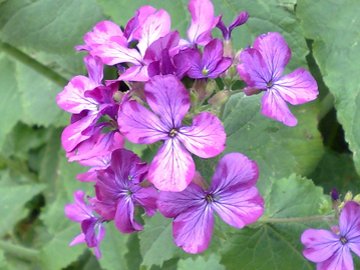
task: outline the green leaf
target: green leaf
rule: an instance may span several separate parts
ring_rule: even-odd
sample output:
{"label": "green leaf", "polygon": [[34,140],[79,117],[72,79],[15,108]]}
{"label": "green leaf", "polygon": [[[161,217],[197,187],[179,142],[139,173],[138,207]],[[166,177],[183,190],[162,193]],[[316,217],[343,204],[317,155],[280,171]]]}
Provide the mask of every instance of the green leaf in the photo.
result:
{"label": "green leaf", "polygon": [[0,226],[0,236],[2,236],[11,230],[14,225],[28,214],[28,210],[24,207],[26,202],[27,202],[42,191],[43,191],[45,187],[44,185],[36,184],[18,185],[9,183],[9,179],[4,179],[9,176],[3,173],[0,182],[0,213],[1,217]]}
{"label": "green leaf", "polygon": [[[318,1],[302,0],[298,0],[297,15],[301,20],[301,24],[307,38],[314,40],[313,47],[313,54],[319,66],[321,72],[324,76],[324,81],[335,98],[335,106],[337,110],[337,116],[345,131],[345,137],[354,156],[354,162],[358,173],[360,173],[360,88],[358,80],[360,76],[360,71],[357,64],[360,62],[360,47],[359,38],[360,34],[359,19],[360,6],[357,0],[322,0]],[[334,20],[333,14],[336,14],[336,20]]]}
{"label": "green leaf", "polygon": [[314,266],[303,257],[300,239],[302,231],[311,226],[328,228],[325,222],[319,218],[319,208],[323,201],[329,199],[324,196],[321,188],[315,186],[310,180],[293,175],[291,177],[271,181],[271,190],[265,194],[265,207],[266,211],[261,223],[261,225],[243,229],[238,232],[229,234],[223,254],[221,262],[228,269],[255,269],[259,270],[266,269],[293,269],[296,265],[296,269],[314,269]]}
{"label": "green leaf", "polygon": [[347,191],[351,191],[355,194],[360,193],[360,178],[355,169],[353,160],[351,154],[345,153],[338,153],[327,150],[322,159],[315,170],[310,176],[317,184],[321,184],[322,187],[324,187],[326,193],[330,192],[332,188],[335,188],[344,196]]}
{"label": "green leaf", "polygon": [[102,254],[102,257],[99,262],[102,268],[108,270],[120,270],[125,269],[125,270],[129,269],[126,262],[125,255],[128,251],[127,244],[129,237],[129,235],[121,234],[115,227],[113,222],[110,223],[106,225],[106,233],[105,237],[100,246]]}
{"label": "green leaf", "polygon": [[298,119],[298,126],[290,128],[282,124],[267,118],[260,113],[260,103],[261,95],[251,96],[246,96],[241,93],[231,96],[226,105],[222,117],[225,127],[227,135],[227,145],[226,152],[241,152],[257,162],[260,169],[260,178],[258,185],[261,191],[267,190],[269,177],[274,177],[278,178],[287,176],[292,173],[296,173],[302,175],[307,175],[315,168],[323,153],[323,147],[320,133],[317,128],[317,111],[316,104],[303,105],[297,108],[291,108]]}
{"label": "green leaf", "polygon": [[150,218],[146,218],[145,221],[144,230],[139,233],[140,245],[140,251],[143,258],[142,266],[150,267],[153,265],[158,265],[161,267],[165,261],[184,253],[174,244],[172,234],[172,220],[164,218],[159,213]]}
{"label": "green leaf", "polygon": [[219,263],[220,259],[217,255],[213,254],[208,258],[200,257],[193,258],[181,259],[178,262],[178,270],[196,269],[197,270],[225,270],[225,267]]}

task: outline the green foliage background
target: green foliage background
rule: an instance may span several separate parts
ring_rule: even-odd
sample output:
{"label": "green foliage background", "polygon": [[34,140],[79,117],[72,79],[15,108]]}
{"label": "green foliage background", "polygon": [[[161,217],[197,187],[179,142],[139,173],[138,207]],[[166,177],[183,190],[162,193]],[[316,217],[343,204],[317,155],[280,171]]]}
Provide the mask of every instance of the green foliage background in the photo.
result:
{"label": "green foliage background", "polygon": [[[80,188],[93,192],[91,185],[81,184],[75,180],[75,175],[87,169],[67,162],[59,140],[62,128],[69,122],[68,116],[55,105],[55,97],[71,77],[85,72],[82,62],[82,54],[74,52],[73,47],[82,43],[82,37],[97,21],[110,19],[121,25],[125,24],[139,6],[146,4],[165,9],[172,15],[172,26],[184,34],[189,20],[187,1],[143,0],[61,0],[0,0],[0,269],[81,269],[85,270],[154,269],[316,269],[302,257],[299,238],[302,231],[310,226],[327,228],[329,224],[313,221],[311,217],[329,212],[329,190],[336,186],[344,195],[347,190],[360,193],[360,68],[360,5],[358,0],[241,0],[213,0],[217,13],[223,13],[226,22],[230,22],[239,11],[246,10],[251,14],[247,24],[236,30],[233,37],[233,47],[240,49],[252,43],[255,37],[261,33],[277,31],[283,34],[294,53],[288,71],[300,66],[307,66],[319,82],[320,98],[308,105],[292,108],[299,120],[298,127],[290,128],[265,118],[259,114],[259,96],[247,97],[240,93],[232,96],[227,103],[221,116],[228,135],[226,152],[241,152],[256,160],[260,167],[259,188],[266,201],[265,216],[255,225],[239,231],[217,222],[215,235],[208,251],[200,255],[187,255],[174,245],[171,236],[171,222],[158,215],[144,219],[145,230],[136,235],[122,235],[109,223],[107,236],[102,245],[103,257],[99,262],[83,245],[69,248],[68,243],[79,231],[79,225],[69,222],[63,215],[63,206],[72,200],[73,191]],[[198,167],[204,176],[212,175],[214,161]]]}

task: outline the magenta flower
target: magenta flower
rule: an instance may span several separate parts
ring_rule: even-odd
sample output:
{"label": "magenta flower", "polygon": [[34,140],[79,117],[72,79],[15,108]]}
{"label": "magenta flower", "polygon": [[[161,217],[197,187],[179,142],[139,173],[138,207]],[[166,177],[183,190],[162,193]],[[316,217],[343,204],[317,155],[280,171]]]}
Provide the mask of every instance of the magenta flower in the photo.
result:
{"label": "magenta flower", "polygon": [[232,226],[240,229],[247,225],[257,221],[263,213],[263,200],[255,186],[258,176],[258,168],[255,162],[250,160],[245,156],[239,153],[231,153],[224,156],[219,162],[215,171],[210,188],[205,190],[197,184],[191,183],[183,192],[160,192],[159,196],[158,205],[159,210],[165,217],[174,218],[173,225],[173,234],[176,245],[180,247],[185,251],[189,253],[199,253],[207,249],[210,242],[214,224],[214,213],[217,213],[223,221]]}
{"label": "magenta flower", "polygon": [[353,270],[354,268],[352,256],[350,251],[352,251],[358,256],[360,256],[360,205],[353,201],[348,201],[345,205],[341,212],[339,220],[339,227],[333,228],[333,231],[331,231],[320,229],[308,229],[304,231],[301,237],[301,241],[305,247],[303,254],[305,258],[317,264],[317,270]]}
{"label": "magenta flower", "polygon": [[241,11],[231,24],[227,27],[224,23],[221,15],[218,24],[215,26],[221,30],[224,40],[230,40],[232,31],[237,27],[242,25],[246,23],[249,17],[249,14],[245,11],[242,12]]}
{"label": "magenta flower", "polygon": [[261,90],[266,91],[262,98],[262,106],[261,111],[263,115],[281,122],[289,126],[296,126],[297,120],[290,111],[286,103],[287,102],[293,105],[299,105],[316,99],[318,92],[317,83],[309,72],[303,68],[299,68],[287,75],[282,75],[284,69],[291,57],[291,52],[283,37],[278,33],[269,33],[260,36],[255,40],[253,48],[249,48],[242,51],[240,57],[241,63],[237,68],[241,78],[249,85],[244,90],[245,94],[249,95],[253,94],[257,90]]}
{"label": "magenta flower", "polygon": [[85,193],[80,190],[74,192],[74,204],[67,204],[65,207],[65,213],[68,218],[73,221],[81,224],[82,233],[81,233],[73,239],[69,245],[72,246],[77,244],[84,243],[90,248],[94,248],[94,252],[97,258],[101,258],[101,253],[99,247],[100,243],[103,239],[105,235],[105,229],[103,224],[106,220],[101,217],[96,216],[93,212],[93,208],[84,202]]}
{"label": "magenta flower", "polygon": [[188,6],[189,11],[191,15],[191,22],[190,26],[187,31],[188,38],[191,44],[205,45],[212,40],[211,32],[216,26],[219,20],[219,17],[214,17],[214,8],[212,2],[209,0],[190,0]]}
{"label": "magenta flower", "polygon": [[222,152],[225,146],[226,136],[224,129],[220,120],[214,115],[207,112],[203,112],[195,116],[191,126],[183,126],[182,121],[190,107],[190,101],[189,94],[180,81],[174,75],[168,75],[164,76],[154,76],[145,86],[145,94],[146,100],[153,113],[135,100],[125,100],[120,107],[118,118],[118,123],[120,131],[130,141],[134,143],[149,144],[162,140],[164,143],[154,158],[149,169],[148,178],[158,189],[168,191],[183,191],[191,181],[194,175],[195,169],[194,161],[188,151],[203,158],[213,157]]}
{"label": "magenta flower", "polygon": [[222,42],[218,39],[212,39],[204,48],[203,54],[196,48],[190,48],[184,50],[174,57],[174,61],[176,66],[181,70],[187,70],[187,74],[190,78],[199,79],[206,78],[210,78],[214,79],[224,72],[230,67],[232,63],[232,59],[227,57],[223,57],[223,46]]}
{"label": "magenta flower", "polygon": [[117,228],[120,232],[127,233],[142,230],[142,225],[136,222],[134,218],[135,210],[135,206],[139,206],[143,207],[148,215],[153,215],[156,210],[156,203],[158,192],[152,187],[144,187],[141,185],[147,172],[147,164],[142,162],[139,157],[130,151],[123,149],[119,149],[112,153],[110,166],[106,169],[97,171],[98,179],[95,186],[96,192],[96,197],[97,201],[94,203],[94,207],[98,213],[107,219],[113,219]]}

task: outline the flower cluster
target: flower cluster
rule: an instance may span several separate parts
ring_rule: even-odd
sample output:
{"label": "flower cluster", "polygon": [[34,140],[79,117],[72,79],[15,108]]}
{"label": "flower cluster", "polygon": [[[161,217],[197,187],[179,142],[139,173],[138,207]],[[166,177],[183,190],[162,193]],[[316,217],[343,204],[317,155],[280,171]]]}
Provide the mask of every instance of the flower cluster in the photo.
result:
{"label": "flower cluster", "polygon": [[[85,199],[84,191],[75,191],[74,203],[66,206],[65,211],[68,218],[81,224],[81,233],[70,244],[85,243],[100,257],[99,245],[105,234],[106,223],[113,221],[120,233],[130,233],[144,229],[135,210],[141,208],[149,217],[158,211],[166,217],[173,219],[173,233],[175,244],[190,253],[202,252],[208,247],[213,229],[215,212],[225,223],[239,229],[258,220],[264,211],[264,202],[255,185],[258,178],[258,168],[255,162],[240,153],[231,153],[223,156],[217,166],[211,183],[206,182],[197,171],[193,157],[199,160],[216,157],[224,151],[226,144],[226,133],[218,114],[223,103],[218,97],[234,89],[219,89],[211,83],[211,79],[221,79],[227,76],[229,68],[237,69],[240,76],[248,86],[243,91],[247,96],[263,90],[262,113],[289,126],[296,126],[296,119],[285,103],[298,105],[315,99],[318,93],[316,83],[308,71],[300,68],[287,75],[281,75],[292,54],[283,37],[277,33],[264,34],[257,38],[253,47],[245,49],[235,58],[235,52],[229,52],[232,30],[248,21],[248,12],[241,12],[229,26],[225,25],[221,16],[216,16],[211,0],[190,0],[188,6],[191,17],[186,39],[181,38],[179,32],[171,30],[171,20],[167,11],[149,6],[140,7],[123,29],[112,21],[100,21],[84,37],[84,44],[75,48],[86,53],[84,60],[88,76],[74,76],[57,97],[58,106],[71,114],[71,124],[64,129],[61,139],[69,162],[75,161],[90,168],[87,172],[77,176],[80,181],[93,182],[96,196]],[[152,145],[153,157],[147,164],[125,147],[132,144]],[[218,27],[223,35],[223,39],[212,38],[212,32]],[[117,74],[113,77],[107,77],[103,74]]]}

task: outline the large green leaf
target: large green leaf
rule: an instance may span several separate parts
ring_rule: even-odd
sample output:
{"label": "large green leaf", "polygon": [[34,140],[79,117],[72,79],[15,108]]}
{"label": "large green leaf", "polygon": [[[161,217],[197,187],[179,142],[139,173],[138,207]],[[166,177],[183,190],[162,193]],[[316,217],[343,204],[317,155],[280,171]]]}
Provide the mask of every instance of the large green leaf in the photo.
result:
{"label": "large green leaf", "polygon": [[241,152],[253,159],[258,163],[260,170],[260,179],[258,184],[262,191],[265,190],[269,183],[269,177],[274,177],[278,178],[287,176],[294,172],[304,176],[309,173],[315,168],[323,153],[323,149],[320,132],[317,129],[317,122],[316,118],[317,114],[316,104],[303,105],[298,108],[292,108],[298,119],[298,126],[291,128],[283,125],[260,114],[259,110],[260,102],[260,95],[254,96],[248,96],[241,93],[232,96],[227,103],[224,110],[222,118],[224,123],[227,135],[227,145],[226,152]]}
{"label": "large green leaf", "polygon": [[271,181],[271,190],[265,194],[265,213],[259,226],[244,229],[230,234],[228,238],[226,247],[221,262],[228,269],[260,270],[265,269],[309,269],[314,269],[313,265],[302,256],[300,238],[302,231],[311,226],[323,226],[327,228],[326,222],[318,218],[320,205],[327,199],[323,194],[322,189],[316,186],[309,180],[293,175],[288,178],[279,179]]}
{"label": "large green leaf", "polygon": [[178,263],[178,270],[196,269],[197,270],[225,270],[225,267],[219,263],[220,259],[218,255],[212,254],[209,258],[199,257],[194,258],[180,259]]}
{"label": "large green leaf", "polygon": [[[349,144],[350,148],[354,155],[354,161],[359,174],[360,171],[360,87],[358,79],[360,76],[360,70],[357,65],[360,61],[360,45],[359,41],[360,33],[360,25],[359,18],[360,6],[358,0],[321,0],[317,1],[303,0],[299,0],[296,14],[301,20],[301,24],[307,38],[314,40],[313,49],[313,53],[316,60],[323,75],[324,81],[335,98],[335,106],[337,110],[337,116],[345,131],[345,139]],[[333,18],[336,13],[336,19]]]}

